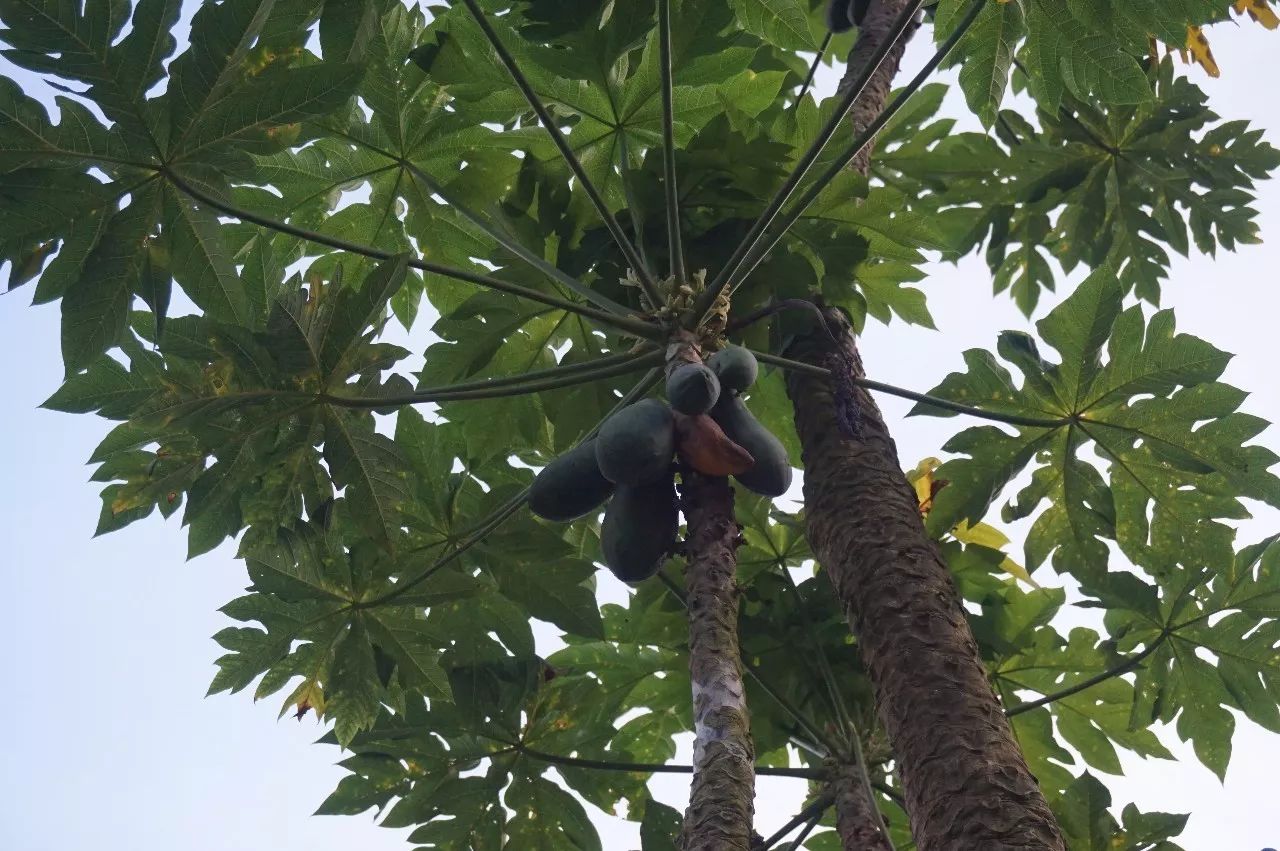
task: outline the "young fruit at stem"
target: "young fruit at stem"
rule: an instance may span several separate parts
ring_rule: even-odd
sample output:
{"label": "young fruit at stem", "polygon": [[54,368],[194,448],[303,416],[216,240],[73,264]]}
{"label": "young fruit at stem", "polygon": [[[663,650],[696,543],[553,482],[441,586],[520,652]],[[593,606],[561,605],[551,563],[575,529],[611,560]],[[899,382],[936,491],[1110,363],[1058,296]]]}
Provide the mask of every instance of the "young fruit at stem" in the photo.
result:
{"label": "young fruit at stem", "polygon": [[530,488],[529,505],[534,514],[545,519],[560,522],[570,521],[586,515],[604,503],[614,491],[615,485],[601,474],[596,455],[596,438],[591,438],[552,461],[537,474]]}
{"label": "young fruit at stem", "polygon": [[772,433],[756,420],[739,397],[731,393],[725,393],[711,412],[711,416],[722,429],[729,439],[743,448],[755,459],[752,469],[734,476],[742,485],[759,494],[770,497],[780,496],[790,488],[793,474],[785,447]]}
{"label": "young fruit at stem", "polygon": [[668,376],[666,384],[667,397],[674,411],[692,416],[706,413],[715,405],[721,393],[721,384],[715,373],[703,363],[686,363],[675,368]]}
{"label": "young fruit at stem", "polygon": [[674,450],[674,428],[671,409],[662,400],[648,398],[626,408],[609,418],[601,428],[595,443],[597,461],[601,472],[605,478],[620,485],[638,485],[654,481],[669,473]]}
{"label": "young fruit at stem", "polygon": [[660,479],[636,486],[620,485],[606,510],[601,530],[601,546],[605,564],[622,581],[632,583],[653,577],[665,562],[675,545],[678,526],[678,513],[673,474],[669,473]]}
{"label": "young fruit at stem", "polygon": [[754,383],[758,375],[758,362],[751,352],[741,346],[730,346],[712,355],[707,361],[707,364],[717,376],[723,392],[744,392]]}

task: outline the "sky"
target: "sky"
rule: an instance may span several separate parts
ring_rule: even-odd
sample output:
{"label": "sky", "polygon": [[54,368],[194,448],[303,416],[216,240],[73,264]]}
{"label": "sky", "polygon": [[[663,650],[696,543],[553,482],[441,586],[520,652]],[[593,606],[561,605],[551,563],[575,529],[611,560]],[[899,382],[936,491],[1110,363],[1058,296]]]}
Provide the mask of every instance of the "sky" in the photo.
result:
{"label": "sky", "polygon": [[[103,420],[42,410],[38,407],[61,383],[57,305],[29,307],[29,287],[0,298],[0,383],[5,439],[0,441],[0,526],[9,552],[0,569],[11,602],[0,624],[0,726],[10,738],[0,765],[0,849],[54,851],[80,847],[204,851],[317,851],[403,849],[405,832],[375,828],[373,816],[315,817],[310,815],[343,775],[336,748],[311,744],[323,732],[313,720],[277,719],[275,700],[257,705],[246,695],[204,697],[220,649],[209,637],[231,623],[215,609],[242,592],[248,580],[228,545],[188,563],[181,525],[153,517],[100,539],[92,538],[100,502],[85,461],[110,425]],[[1245,409],[1272,421],[1280,421],[1280,386],[1274,364],[1277,271],[1280,267],[1280,183],[1262,184],[1259,203],[1264,244],[1216,258],[1176,259],[1163,303],[1177,309],[1180,327],[1236,354],[1225,379],[1253,393]],[[1280,820],[1274,812],[1274,767],[1280,759],[1280,739],[1239,718],[1233,759],[1224,785],[1196,762],[1125,760],[1126,777],[1105,777],[1119,806],[1134,800],[1144,809],[1195,813],[1181,842],[1190,851],[1252,851],[1280,844]],[[1030,326],[1006,297],[990,298],[990,274],[978,259],[936,267],[924,285],[940,331],[871,325],[860,343],[871,378],[924,391],[959,364],[962,350],[992,344],[998,331]],[[1274,78],[1280,35],[1249,26],[1217,26],[1209,34],[1224,77],[1215,81],[1192,69],[1221,116],[1251,120],[1280,145],[1280,100],[1261,80]],[[881,398],[906,467],[931,454],[958,428],[957,420],[905,417],[906,403]],[[757,802],[760,832],[767,834],[799,809],[798,782],[762,777]],[[600,818],[606,849],[638,848],[633,824]],[[1276,512],[1262,509],[1241,527],[1240,542],[1249,544],[1280,527]],[[682,808],[688,779],[672,775],[653,782],[656,797]],[[908,52],[907,71],[914,71],[930,51],[921,40]],[[413,331],[418,350],[427,346],[425,322]],[[1280,449],[1280,433],[1271,428],[1261,441]],[[1167,734],[1162,738],[1182,757],[1190,752]],[[622,593],[611,579],[601,584],[603,595]],[[539,637],[550,647],[555,635],[545,627]],[[947,110],[964,115],[963,104],[953,100]]]}

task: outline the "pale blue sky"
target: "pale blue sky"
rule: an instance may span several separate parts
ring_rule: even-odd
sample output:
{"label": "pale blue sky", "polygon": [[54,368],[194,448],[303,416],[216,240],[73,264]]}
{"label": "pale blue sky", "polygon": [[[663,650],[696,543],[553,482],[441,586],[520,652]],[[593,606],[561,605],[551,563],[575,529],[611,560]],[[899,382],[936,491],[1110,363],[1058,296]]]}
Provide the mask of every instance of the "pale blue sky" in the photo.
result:
{"label": "pale blue sky", "polygon": [[[209,637],[228,623],[216,610],[247,584],[229,546],[186,564],[184,530],[155,516],[118,533],[91,540],[100,502],[84,462],[109,425],[105,421],[36,409],[60,382],[57,306],[28,308],[29,289],[0,299],[0,338],[8,368],[0,371],[6,439],[0,443],[0,526],[6,535],[10,611],[0,622],[1,727],[11,738],[0,766],[0,848],[31,851],[95,848],[141,851],[344,851],[406,848],[402,833],[373,828],[371,816],[313,818],[309,816],[342,776],[337,749],[310,744],[322,731],[311,721],[276,720],[277,703],[254,705],[247,696],[203,698],[219,649]],[[1176,261],[1165,304],[1177,307],[1181,327],[1238,354],[1226,378],[1253,393],[1247,410],[1280,421],[1280,381],[1275,380],[1275,318],[1280,312],[1275,288],[1280,252],[1280,183],[1262,186],[1262,233],[1269,243],[1212,261]],[[1135,799],[1143,808],[1195,812],[1183,842],[1190,851],[1253,851],[1280,843],[1280,819],[1274,814],[1274,767],[1280,759],[1280,740],[1242,720],[1225,788],[1199,764],[1129,761],[1127,778],[1107,778],[1120,804]],[[999,329],[1027,327],[1006,298],[991,301],[989,276],[982,264],[939,267],[925,286],[942,333],[872,326],[862,342],[869,371],[874,378],[923,390],[959,363],[960,350],[990,345]],[[1210,34],[1225,77],[1214,82],[1193,71],[1224,118],[1250,118],[1280,140],[1280,99],[1262,80],[1280,78],[1280,35],[1250,27],[1216,27]],[[934,454],[958,421],[902,417],[907,405],[884,399],[905,465]],[[794,813],[798,799],[793,782],[766,779],[757,805],[764,834]],[[604,826],[606,849],[637,847],[633,827],[615,821]],[[1245,524],[1241,539],[1249,543],[1280,527],[1274,511]],[[653,784],[661,799],[679,805],[688,780],[669,776]],[[1262,439],[1280,449],[1280,432],[1272,429]],[[414,335],[416,349],[426,346],[425,323]],[[920,62],[927,49],[917,43],[908,62]]]}

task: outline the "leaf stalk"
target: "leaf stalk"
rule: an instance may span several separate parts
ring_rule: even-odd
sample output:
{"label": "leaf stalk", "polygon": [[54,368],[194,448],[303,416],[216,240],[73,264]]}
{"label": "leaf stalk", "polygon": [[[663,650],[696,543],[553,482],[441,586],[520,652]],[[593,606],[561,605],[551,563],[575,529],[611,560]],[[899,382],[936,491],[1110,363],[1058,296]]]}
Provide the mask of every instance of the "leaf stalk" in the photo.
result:
{"label": "leaf stalk", "polygon": [[735,287],[742,277],[739,273],[746,258],[802,181],[827,144],[839,129],[853,105],[896,43],[909,29],[925,0],[914,0],[905,6],[884,39],[862,68],[855,82],[844,92],[834,112],[787,179],[755,221],[749,231],[715,279],[700,295],[693,312],[694,321],[698,325],[724,289]]}
{"label": "leaf stalk", "polygon": [[780,219],[780,223],[766,243],[759,238],[754,242],[748,258],[741,264],[746,271],[734,279],[730,292],[752,272],[803,215],[830,183],[852,163],[932,74],[965,35],[987,4],[988,0],[973,0],[965,16],[948,38],[939,46],[931,58],[894,99],[819,177],[810,185],[791,209]]}
{"label": "leaf stalk", "polygon": [[[493,277],[414,258],[409,260],[409,265],[422,271],[463,281],[516,296],[592,319],[602,325],[614,328],[643,339],[656,340],[665,338],[666,330],[654,323],[615,314],[583,304],[569,301],[529,288]],[[317,244],[384,261],[396,255],[392,252],[312,231],[259,214],[213,196],[193,186],[171,170],[165,169],[160,172],[179,190],[196,200],[232,217]]]}
{"label": "leaf stalk", "polygon": [[658,287],[635,247],[628,238],[557,125],[556,121],[520,69],[516,61],[488,20],[476,0],[462,0],[497,55],[577,179],[629,264],[633,269],[642,288],[655,307],[664,303]]}
{"label": "leaf stalk", "polygon": [[[985,410],[865,378],[853,377],[853,383],[863,388],[914,401],[928,406],[998,422],[1033,428],[1055,429],[1070,425],[1075,421],[1072,417],[1064,417],[1055,419],[1032,417]],[[828,378],[832,374],[825,368],[756,350],[751,350],[758,360],[786,370]]]}

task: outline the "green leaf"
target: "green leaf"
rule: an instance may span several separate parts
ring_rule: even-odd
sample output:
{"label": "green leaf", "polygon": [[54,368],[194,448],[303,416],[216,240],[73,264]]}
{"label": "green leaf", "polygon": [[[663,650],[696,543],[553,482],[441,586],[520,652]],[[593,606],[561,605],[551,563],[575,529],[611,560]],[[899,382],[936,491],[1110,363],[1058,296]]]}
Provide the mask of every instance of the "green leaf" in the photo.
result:
{"label": "green leaf", "polygon": [[[437,784],[420,782],[424,793],[416,799],[406,797],[401,803],[411,801],[415,806],[410,824],[418,820],[426,823],[410,834],[410,840],[419,846],[434,851],[447,851],[454,848],[501,849],[508,815],[500,802],[499,793],[506,780],[506,774],[491,771],[489,775],[446,779]],[[387,823],[391,826],[389,814]]]}
{"label": "green leaf", "polygon": [[351,602],[354,595],[351,576],[345,556],[339,548],[336,552],[321,528],[308,524],[295,531],[281,528],[272,535],[264,534],[247,538],[241,549],[255,592],[270,594],[287,601],[317,600],[334,602]]}
{"label": "green leaf", "polygon": [[336,605],[313,600],[296,603],[286,603],[270,596],[255,594],[234,600],[220,610],[237,621],[259,621],[266,628],[244,627],[224,629],[214,636],[215,641],[231,652],[216,660],[219,669],[209,689],[209,694],[240,691],[264,674],[285,664],[286,676],[296,673],[287,663],[293,644],[303,638],[311,639],[318,634],[331,641],[334,627],[330,619],[339,609]]}
{"label": "green leaf", "polygon": [[365,418],[344,410],[331,408],[326,411],[324,453],[335,483],[340,487],[351,487],[349,503],[357,520],[379,545],[391,551],[401,535],[401,517],[410,498],[403,467],[403,458],[393,441],[373,430],[372,423]]}
{"label": "green leaf", "polygon": [[245,292],[238,278],[231,255],[225,247],[216,212],[195,202],[172,187],[166,187],[166,219],[164,229],[167,239],[169,265],[174,277],[194,302],[212,318],[235,322],[246,321],[249,312]]}
{"label": "green leaf", "polygon": [[[966,58],[960,73],[960,85],[970,107],[987,127],[991,127],[1007,86],[1015,48],[1027,32],[1022,4],[1016,2],[987,4],[956,50]],[[938,10],[937,37],[948,36],[958,23],[957,19],[966,3],[952,0]]]}
{"label": "green leaf", "polygon": [[553,851],[570,848],[580,851],[599,851],[602,847],[597,833],[585,811],[575,798],[548,780],[538,777],[528,777],[515,780],[505,796],[505,804],[514,813],[507,825],[507,835],[510,842],[533,851]]}
{"label": "green leaf", "polygon": [[372,271],[357,290],[342,290],[331,319],[323,334],[320,353],[321,366],[326,373],[342,375],[344,371],[340,366],[347,361],[347,373],[351,372],[349,362],[355,345],[371,325],[377,329],[386,312],[386,305],[403,284],[408,270],[408,255],[400,255],[381,264]]}
{"label": "green leaf", "polygon": [[640,828],[641,835],[642,851],[677,851],[677,839],[680,835],[682,820],[680,813],[670,807],[650,799],[646,804]]}
{"label": "green leaf", "polygon": [[361,65],[341,63],[324,63],[300,68],[269,68],[218,102],[210,104],[198,113],[183,137],[178,155],[188,159],[209,157],[212,152],[231,143],[258,140],[270,141],[272,133],[276,129],[330,113],[346,102],[354,91],[363,73]]}
{"label": "green leaf", "polygon": [[808,16],[805,9],[798,0],[731,0],[731,5],[739,22],[745,30],[759,36],[767,42],[784,49],[803,50],[814,50],[816,45],[808,24]]}
{"label": "green leaf", "polygon": [[[551,622],[565,632],[589,638],[604,638],[604,632],[593,587],[584,582],[596,573],[594,566],[589,563],[569,561],[562,556],[558,561],[534,557],[498,573],[498,582],[503,595],[526,608],[531,616]],[[497,558],[519,560],[523,554],[501,546],[512,538],[502,536],[491,543],[501,555]],[[548,556],[556,550],[543,550]]]}
{"label": "green leaf", "polygon": [[409,786],[399,762],[392,757],[371,754],[354,756],[343,761],[343,766],[354,773],[340,780],[338,787],[316,810],[315,815],[357,815],[373,807],[383,809],[397,793],[403,794]]}
{"label": "green leaf", "polygon": [[123,141],[150,156],[163,152],[155,133],[156,118],[147,108],[141,96],[158,78],[161,63],[175,44],[169,31],[176,22],[179,4],[170,0],[142,0],[134,10],[131,31],[116,43],[124,26],[129,22],[129,4],[115,0],[99,0],[81,5],[55,0],[4,0],[0,5],[0,21],[6,22],[7,59],[32,71],[58,75],[88,85],[87,95],[116,126]]}
{"label": "green leaf", "polygon": [[325,0],[319,25],[321,49],[326,60],[357,62],[363,59],[377,24],[377,14],[380,4],[371,0],[359,0],[355,2],[342,2],[338,0]]}
{"label": "green leaf", "polygon": [[359,731],[372,726],[381,707],[380,695],[381,687],[378,679],[370,637],[362,619],[357,618],[352,621],[350,629],[338,640],[334,652],[334,658],[326,691],[325,713],[334,719],[336,736],[340,745],[347,746]]}
{"label": "green leaf", "polygon": [[272,11],[276,0],[225,0],[217,5],[202,5],[192,20],[191,41],[194,46],[175,60],[170,69],[169,106],[170,148],[181,149],[184,145],[184,137],[192,124],[226,99],[239,83],[249,52]]}
{"label": "green leaf", "polygon": [[1085,401],[1083,397],[1092,385],[1099,367],[1099,357],[1110,335],[1121,308],[1122,294],[1111,269],[1102,267],[1090,275],[1060,306],[1036,325],[1043,339],[1060,352],[1072,354],[1069,360],[1065,358],[1058,372],[1058,382],[1063,390],[1057,396],[1068,409],[1076,412]]}
{"label": "green leaf", "polygon": [[[1115,747],[1122,747],[1141,756],[1174,759],[1150,729],[1129,729],[1129,717],[1135,697],[1133,687],[1124,679],[1115,676],[1085,690],[1053,702],[1046,711],[1053,712],[1062,740],[1081,754],[1087,764],[1098,770],[1113,774],[1122,773]],[[1120,666],[1122,660],[1110,652],[1095,631],[1079,628],[1072,631],[1068,641],[1063,642],[1047,630],[1040,630],[1020,655],[1013,656],[1001,666],[1009,668],[1010,674],[996,673],[1001,688],[1029,690],[1041,695],[1054,695],[1077,681],[1084,681]]]}
{"label": "green leaf", "polygon": [[152,182],[136,192],[127,207],[112,216],[98,245],[85,261],[85,273],[69,286],[63,301],[62,340],[63,358],[69,373],[83,369],[101,354],[119,342],[125,330],[134,287],[141,276],[146,260],[147,241],[151,235],[160,201],[158,186]]}
{"label": "green leaf", "polygon": [[[1058,29],[1034,24],[1022,55],[1039,108],[1035,124],[1010,109],[999,113],[996,138],[955,132],[950,118],[923,125],[880,160],[901,172],[893,185],[916,191],[915,209],[948,223],[958,233],[956,248],[962,255],[986,243],[986,256],[999,290],[1008,286],[1026,314],[1033,312],[1041,291],[1082,265],[1091,270],[1107,264],[1114,269],[1124,290],[1156,305],[1170,262],[1170,249],[1186,255],[1190,249],[1189,229],[1199,250],[1208,253],[1257,240],[1254,181],[1280,165],[1280,154],[1243,121],[1223,121],[1207,107],[1207,96],[1165,58],[1140,83],[1155,93],[1129,105],[1098,105],[1096,95],[1079,96],[1064,88],[1044,91],[1049,71],[1059,67],[1046,60],[1038,65],[1035,53],[1045,40],[1058,41]],[[1126,55],[1141,53],[1164,4],[1123,5],[1145,19],[1133,29],[1141,48],[1111,47],[1096,27],[1115,17],[1093,13],[1121,7],[1082,0],[1054,12],[1093,22],[1086,52],[1119,49]],[[1176,44],[1185,39],[1185,23],[1175,18]],[[1089,7],[1088,15],[1072,13],[1073,6]],[[1059,273],[1048,266],[1050,256],[1062,267]],[[1087,55],[1078,61],[1095,68]]]}
{"label": "green leaf", "polygon": [[386,612],[376,612],[368,620],[369,632],[380,649],[394,660],[405,687],[432,700],[452,701],[452,694],[447,675],[440,665],[441,650],[433,645],[432,637],[423,629],[424,623],[410,610],[394,610]]}
{"label": "green leaf", "polygon": [[1104,28],[1110,5],[1098,0],[1075,0],[1066,4],[1035,0],[1026,3],[1027,27],[1031,34],[1028,40],[1026,54],[1031,84],[1041,103],[1048,108],[1056,108],[1064,88],[1083,101],[1095,96],[1110,104],[1122,105],[1142,103],[1152,99],[1151,86],[1139,63]]}
{"label": "green leaf", "polygon": [[40,102],[26,96],[15,82],[5,77],[0,77],[0,172],[13,172],[24,168],[47,166],[52,161],[95,160],[100,157],[122,158],[127,155],[120,138],[110,133],[81,104],[66,97],[59,97],[55,101],[63,118],[57,126],[51,124],[45,108]]}
{"label": "green leaf", "polygon": [[[935,475],[951,483],[936,496],[927,524],[938,535],[962,521],[977,522],[1010,481],[1039,453],[1032,481],[1006,509],[1006,519],[1026,517],[1047,501],[1027,540],[1028,567],[1034,568],[1052,554],[1056,565],[1088,584],[1102,579],[1108,556],[1103,540],[1113,538],[1128,557],[1158,573],[1172,563],[1217,559],[1230,533],[1217,519],[1244,516],[1242,497],[1280,504],[1280,480],[1267,470],[1278,460],[1269,450],[1247,444],[1266,424],[1237,410],[1244,395],[1217,381],[1227,357],[1205,342],[1175,332],[1171,314],[1162,311],[1145,323],[1138,307],[1119,314],[1122,294],[1106,268],[1095,273],[1038,325],[1043,338],[1061,353],[1061,363],[1047,363],[1023,336],[1006,334],[1001,339],[1001,353],[1023,371],[1024,385],[1016,389],[1010,375],[986,353],[966,352],[967,373],[952,373],[932,394],[992,411],[1046,420],[1045,426],[1021,425],[1013,433],[984,425],[954,436],[943,448],[966,456],[945,463]],[[1110,465],[1109,481],[1103,480],[1079,454],[1090,442]],[[935,413],[921,404],[916,413]]]}
{"label": "green leaf", "polygon": [[41,405],[46,408],[71,413],[97,412],[110,419],[127,419],[135,409],[155,394],[158,388],[143,379],[139,374],[127,370],[115,360],[104,357],[96,360],[85,372],[69,376],[61,388]]}

